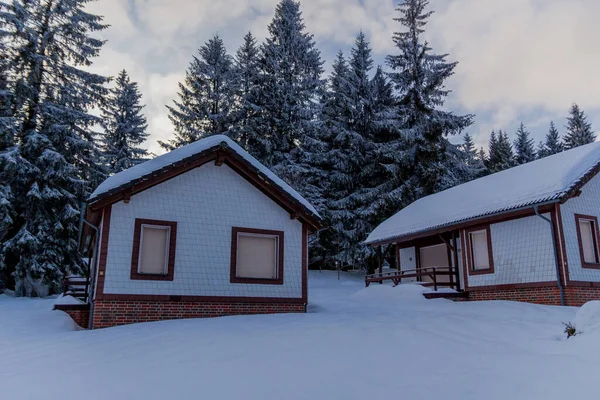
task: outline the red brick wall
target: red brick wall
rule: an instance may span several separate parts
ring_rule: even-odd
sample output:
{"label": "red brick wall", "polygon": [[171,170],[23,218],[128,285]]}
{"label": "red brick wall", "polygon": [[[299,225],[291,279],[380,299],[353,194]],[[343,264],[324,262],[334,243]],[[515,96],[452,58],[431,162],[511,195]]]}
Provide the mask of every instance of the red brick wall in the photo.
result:
{"label": "red brick wall", "polygon": [[74,321],[77,325],[83,328],[88,328],[89,324],[90,313],[89,304],[87,308],[77,307],[70,305],[56,305],[54,309],[62,311],[68,314]]}
{"label": "red brick wall", "polygon": [[549,305],[560,305],[560,294],[557,286],[552,287],[540,287],[524,288],[502,289],[480,290],[469,292],[469,300],[507,300]]}
{"label": "red brick wall", "polygon": [[565,288],[565,296],[566,304],[570,306],[580,306],[588,301],[595,300],[600,300],[600,287],[575,287],[574,286]]}
{"label": "red brick wall", "polygon": [[175,319],[213,317],[232,315],[286,313],[300,313],[305,312],[305,304],[279,303],[234,303],[212,302],[185,302],[149,301],[109,300],[96,300],[94,305],[93,318],[93,329],[133,323]]}
{"label": "red brick wall", "polygon": [[[549,305],[560,305],[560,293],[557,286],[552,287],[541,287],[525,288],[503,289],[481,290],[469,292],[469,300],[507,300]],[[592,300],[600,300],[600,287],[578,287],[572,286],[564,288],[565,302],[567,306],[580,306],[586,302]]]}

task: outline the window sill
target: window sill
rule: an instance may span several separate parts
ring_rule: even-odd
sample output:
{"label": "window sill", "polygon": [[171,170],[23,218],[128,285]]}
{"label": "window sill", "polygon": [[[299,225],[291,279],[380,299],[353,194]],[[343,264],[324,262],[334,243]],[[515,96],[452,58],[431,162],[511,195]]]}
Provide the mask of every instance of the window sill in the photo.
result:
{"label": "window sill", "polygon": [[249,284],[262,284],[279,285],[283,285],[283,278],[270,279],[264,278],[247,278],[232,276],[230,279],[230,283]]}
{"label": "window sill", "polygon": [[586,262],[582,263],[582,268],[589,269],[600,269],[600,263],[584,263]]}
{"label": "window sill", "polygon": [[487,268],[489,269],[473,270],[469,270],[469,274],[470,276],[475,275],[479,275],[492,274],[494,273],[494,269],[492,268]]}
{"label": "window sill", "polygon": [[130,278],[132,280],[142,280],[163,281],[173,281],[174,279],[173,275],[165,274],[147,274],[135,273],[131,273]]}

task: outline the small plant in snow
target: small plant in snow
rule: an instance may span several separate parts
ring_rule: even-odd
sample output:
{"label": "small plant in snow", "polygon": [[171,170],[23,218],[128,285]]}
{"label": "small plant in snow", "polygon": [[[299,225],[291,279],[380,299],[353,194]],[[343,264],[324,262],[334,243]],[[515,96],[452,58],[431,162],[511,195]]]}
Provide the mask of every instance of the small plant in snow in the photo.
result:
{"label": "small plant in snow", "polygon": [[567,336],[567,339],[573,336],[577,336],[576,335],[581,332],[577,332],[576,327],[570,322],[568,323],[562,323],[565,325],[565,329],[564,332]]}

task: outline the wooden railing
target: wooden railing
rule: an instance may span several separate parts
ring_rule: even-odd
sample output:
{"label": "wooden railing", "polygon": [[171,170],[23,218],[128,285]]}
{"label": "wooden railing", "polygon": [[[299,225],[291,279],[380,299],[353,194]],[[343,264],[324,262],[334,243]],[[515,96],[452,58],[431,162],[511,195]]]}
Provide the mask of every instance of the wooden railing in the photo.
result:
{"label": "wooden railing", "polygon": [[87,302],[89,293],[88,294],[89,286],[88,279],[84,276],[67,276],[64,281],[64,288],[63,295],[69,295]]}
{"label": "wooden railing", "polygon": [[399,270],[370,274],[365,276],[365,284],[367,288],[372,282],[382,282],[390,279],[394,284],[396,286],[401,283],[402,279],[427,277],[431,278],[432,282],[427,282],[422,285],[425,286],[433,286],[435,291],[437,291],[438,286],[444,286],[455,287],[456,283],[451,279],[447,282],[438,282],[438,276],[453,276],[455,273],[450,267],[426,267],[412,270]]}

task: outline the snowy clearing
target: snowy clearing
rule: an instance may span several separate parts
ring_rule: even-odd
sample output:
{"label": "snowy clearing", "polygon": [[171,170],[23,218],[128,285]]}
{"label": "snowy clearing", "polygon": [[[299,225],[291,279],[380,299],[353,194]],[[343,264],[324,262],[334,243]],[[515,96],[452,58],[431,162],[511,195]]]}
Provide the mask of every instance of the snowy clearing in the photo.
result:
{"label": "snowy clearing", "polygon": [[79,331],[65,313],[50,310],[55,299],[17,299],[0,294],[0,387],[8,399],[200,399],[365,399],[397,398],[418,399],[584,399],[598,397],[597,378],[600,374],[600,333],[584,334],[565,340],[562,322],[574,321],[577,308],[564,308],[508,302],[482,302],[456,303],[446,300],[425,300],[420,293],[423,289],[413,285],[398,286],[373,285],[365,289],[361,280],[344,273],[340,282],[334,272],[310,272],[310,312],[306,314],[243,316],[147,323],[93,331]]}

